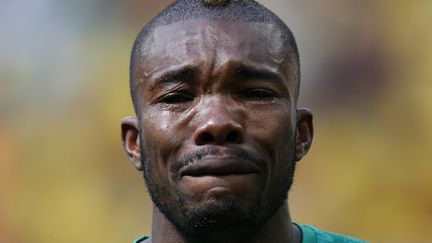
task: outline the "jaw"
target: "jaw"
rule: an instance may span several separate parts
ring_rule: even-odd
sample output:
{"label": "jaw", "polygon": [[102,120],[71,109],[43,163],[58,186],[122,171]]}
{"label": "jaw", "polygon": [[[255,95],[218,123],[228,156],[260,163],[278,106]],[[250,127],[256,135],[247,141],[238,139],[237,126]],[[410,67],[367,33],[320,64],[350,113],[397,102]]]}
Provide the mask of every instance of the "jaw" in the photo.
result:
{"label": "jaw", "polygon": [[205,234],[199,235],[187,236],[162,213],[157,206],[153,205],[152,234],[152,243],[184,243],[188,242],[197,243],[201,242],[216,243],[231,243],[248,240],[247,242],[253,243],[264,242],[268,243],[287,242],[300,242],[300,233],[292,224],[287,201],[286,199],[282,204],[261,226],[249,230],[249,232],[243,231],[238,231],[237,229],[223,230],[214,230]]}
{"label": "jaw", "polygon": [[[268,225],[275,227],[279,230],[285,232],[271,222],[280,221],[282,216],[287,214],[287,193],[290,187],[296,163],[292,161],[287,166],[278,169],[286,171],[282,175],[271,179],[267,176],[263,177],[261,182],[247,190],[239,190],[248,193],[240,195],[234,191],[221,187],[215,187],[203,190],[203,193],[191,194],[190,185],[199,183],[193,180],[183,185],[183,190],[178,187],[182,184],[175,180],[167,187],[161,187],[162,182],[154,180],[155,172],[150,171],[155,168],[151,167],[145,167],[146,182],[153,201],[155,205],[155,215],[154,224],[159,225],[161,221],[165,228],[169,229],[172,234],[183,239],[190,239],[190,241],[172,241],[176,242],[222,242],[226,243],[233,242],[250,237],[260,235],[272,230]],[[220,178],[211,178],[218,183],[226,183]],[[159,231],[154,229],[153,236]],[[162,242],[167,242],[164,237]],[[163,230],[160,234],[165,234]]]}
{"label": "jaw", "polygon": [[[255,200],[240,200],[233,196],[226,196],[224,192],[217,192],[217,191],[199,203],[191,203],[178,197],[175,204],[167,205],[159,203],[154,208],[154,220],[153,235],[161,234],[165,235],[172,234],[174,238],[180,238],[184,240],[173,242],[206,242],[211,243],[222,242],[226,243],[237,242],[253,237],[261,239],[260,235],[266,235],[271,236],[273,231],[277,230],[286,233],[286,230],[280,227],[290,224],[289,218],[285,218],[289,223],[282,221],[288,213],[287,206],[286,193],[278,195],[274,195],[270,198],[261,194],[256,196]],[[165,201],[162,199],[152,198],[158,202]],[[168,242],[164,236],[160,242]],[[285,222],[281,226],[277,222]],[[223,197],[218,197],[218,194],[223,194]],[[265,240],[256,242],[269,242]],[[269,201],[263,201],[264,197]]]}

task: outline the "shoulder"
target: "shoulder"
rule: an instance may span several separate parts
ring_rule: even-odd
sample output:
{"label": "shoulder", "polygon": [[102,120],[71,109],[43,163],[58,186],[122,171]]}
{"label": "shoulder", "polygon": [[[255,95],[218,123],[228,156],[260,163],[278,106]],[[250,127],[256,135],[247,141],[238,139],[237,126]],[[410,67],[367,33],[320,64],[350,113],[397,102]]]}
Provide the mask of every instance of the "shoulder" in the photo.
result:
{"label": "shoulder", "polygon": [[352,237],[339,234],[331,232],[324,231],[310,225],[306,225],[300,224],[295,223],[295,224],[300,230],[302,234],[302,243],[367,243],[367,241],[362,240]]}

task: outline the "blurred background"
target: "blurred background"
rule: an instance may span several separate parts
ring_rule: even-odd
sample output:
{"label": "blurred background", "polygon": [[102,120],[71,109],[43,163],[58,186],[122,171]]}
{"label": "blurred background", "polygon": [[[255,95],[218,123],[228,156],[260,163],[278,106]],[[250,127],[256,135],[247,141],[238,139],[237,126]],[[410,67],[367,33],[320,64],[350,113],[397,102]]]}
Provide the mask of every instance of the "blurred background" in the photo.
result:
{"label": "blurred background", "polygon": [[[133,113],[129,95],[128,78],[129,55],[134,38],[142,26],[172,1],[125,0],[121,1],[107,0],[0,0],[0,159],[0,243],[36,242],[130,242],[138,236],[150,233],[151,205],[141,174],[132,168],[122,150],[119,123],[122,117]],[[315,139],[310,153],[299,165],[290,198],[290,205],[294,221],[315,225],[322,229],[344,233],[377,242],[432,242],[432,1],[374,0],[355,1],[339,0],[261,0],[263,4],[279,15],[293,30],[300,48],[303,78],[301,105],[312,108],[315,115]]]}

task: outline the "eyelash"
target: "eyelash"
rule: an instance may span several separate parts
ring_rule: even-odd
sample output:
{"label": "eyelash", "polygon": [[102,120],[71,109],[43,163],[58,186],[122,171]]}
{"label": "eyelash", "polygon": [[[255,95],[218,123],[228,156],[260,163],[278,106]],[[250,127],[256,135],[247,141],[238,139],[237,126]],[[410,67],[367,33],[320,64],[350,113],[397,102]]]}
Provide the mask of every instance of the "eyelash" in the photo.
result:
{"label": "eyelash", "polygon": [[[249,100],[253,101],[270,102],[279,96],[274,92],[269,90],[263,89],[249,89],[251,90],[247,90],[240,95],[240,97]],[[159,100],[159,103],[165,104],[169,105],[182,104],[193,101],[194,97],[191,95],[187,93],[175,92],[177,93],[171,93],[164,96]]]}
{"label": "eyelash", "polygon": [[263,101],[272,101],[279,96],[274,92],[269,90],[263,89],[250,89],[252,90],[247,90],[243,95],[242,93],[242,97],[250,100]]}
{"label": "eyelash", "polygon": [[169,104],[179,104],[188,102],[193,101],[194,97],[192,95],[184,93],[171,93],[167,95],[166,95],[159,100],[160,103]]}

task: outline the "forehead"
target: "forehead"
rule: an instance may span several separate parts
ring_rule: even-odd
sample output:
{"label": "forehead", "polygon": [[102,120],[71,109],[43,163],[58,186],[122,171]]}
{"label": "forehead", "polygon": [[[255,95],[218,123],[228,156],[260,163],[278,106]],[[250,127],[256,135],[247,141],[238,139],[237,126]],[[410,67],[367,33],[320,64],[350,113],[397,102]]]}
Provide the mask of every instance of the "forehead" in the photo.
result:
{"label": "forehead", "polygon": [[266,68],[277,70],[283,65],[287,58],[286,48],[284,48],[284,35],[280,28],[270,23],[243,22],[237,21],[214,21],[195,19],[158,27],[151,31],[140,47],[139,64],[138,68],[144,76],[151,76],[172,68],[174,69],[181,66],[202,66],[211,65],[216,69],[219,67],[231,62],[237,62],[249,65],[265,65]]}

